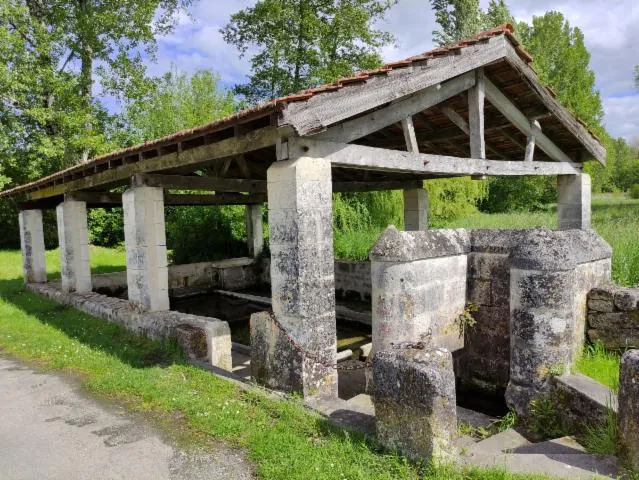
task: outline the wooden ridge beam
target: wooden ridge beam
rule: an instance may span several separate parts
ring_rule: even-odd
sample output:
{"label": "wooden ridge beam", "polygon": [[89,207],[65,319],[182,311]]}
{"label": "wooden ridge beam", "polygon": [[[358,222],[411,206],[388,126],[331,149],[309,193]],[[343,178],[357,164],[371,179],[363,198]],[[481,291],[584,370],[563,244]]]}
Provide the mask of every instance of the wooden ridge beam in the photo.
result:
{"label": "wooden ridge beam", "polygon": [[[533,130],[531,126],[531,121],[486,77],[484,80],[486,98],[515,126],[523,133],[527,136],[533,135]],[[535,132],[536,146],[543,150],[551,159],[561,162],[571,163],[572,159],[556,145],[544,134],[540,131]]]}
{"label": "wooden ridge beam", "polygon": [[422,154],[382,149],[358,145],[324,142],[306,138],[298,138],[289,143],[291,158],[303,156],[328,159],[336,166],[352,168],[410,173],[419,175],[460,176],[542,176],[577,174],[582,172],[581,165],[565,162],[534,162],[491,160]]}

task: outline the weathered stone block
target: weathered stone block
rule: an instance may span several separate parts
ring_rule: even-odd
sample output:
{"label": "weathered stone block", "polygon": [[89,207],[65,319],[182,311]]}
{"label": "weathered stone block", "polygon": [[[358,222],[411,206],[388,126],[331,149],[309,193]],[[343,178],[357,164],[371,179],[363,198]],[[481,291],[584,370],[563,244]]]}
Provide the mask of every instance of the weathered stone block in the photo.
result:
{"label": "weathered stone block", "polygon": [[404,190],[404,222],[406,231],[411,231],[428,230],[428,218],[429,200],[427,190],[421,189]]}
{"label": "weathered stone block", "polygon": [[375,408],[378,440],[388,448],[400,451],[413,460],[428,460],[449,457],[453,451],[453,440],[457,430],[455,380],[451,353],[447,350],[433,347],[421,349],[407,347],[374,353],[372,364],[374,388],[373,400]]}
{"label": "weathered stone block", "polygon": [[639,471],[639,350],[632,350],[625,353],[621,360],[620,379],[620,386],[618,400],[619,405],[618,412],[619,453],[630,469]]}
{"label": "weathered stone block", "polygon": [[615,292],[614,297],[614,303],[616,307],[620,310],[624,311],[628,311],[637,310],[639,307],[639,288],[634,288],[630,289],[619,289]]}
{"label": "weathered stone block", "polygon": [[206,334],[203,330],[190,325],[177,325],[174,330],[174,334],[178,343],[184,350],[190,359],[202,360],[206,360],[208,353],[207,339]]}
{"label": "weathered stone block", "polygon": [[67,292],[91,292],[92,288],[90,268],[86,202],[66,200],[56,207],[58,234],[60,249],[60,267],[62,289]]}
{"label": "weathered stone block", "polygon": [[587,302],[587,307],[591,310],[597,312],[601,312],[606,313],[615,311],[613,299],[594,298],[590,297]]}
{"label": "weathered stone block", "polygon": [[558,187],[558,204],[559,226],[559,230],[580,229],[589,229],[591,226],[591,181],[589,175],[585,174],[577,174],[575,175],[560,175],[557,177]]}
{"label": "weathered stone block", "polygon": [[639,329],[639,310],[634,311],[616,312],[608,313],[592,312],[588,314],[588,322],[591,328],[596,329],[605,329],[609,328],[614,330],[621,329]]}
{"label": "weathered stone block", "polygon": [[19,221],[21,248],[23,260],[24,283],[43,283],[47,281],[45,258],[45,250],[42,215],[41,210],[21,210],[19,214]]}
{"label": "weathered stone block", "polygon": [[493,304],[491,290],[492,283],[490,280],[474,279],[469,279],[467,285],[467,302],[479,306],[489,306]]}
{"label": "weathered stone block", "polygon": [[587,333],[589,340],[593,343],[601,343],[606,349],[617,350],[631,348],[639,348],[639,330],[635,329],[618,329],[605,327],[601,329],[589,329]]}
{"label": "weathered stone block", "polygon": [[259,312],[252,315],[250,321],[251,343],[251,375],[256,381],[273,389],[289,392],[297,392],[307,396],[337,395],[337,380],[335,356],[336,348],[335,333],[331,342],[325,342],[326,336],[321,332],[312,332],[317,338],[317,343],[295,340],[282,324],[269,312]]}

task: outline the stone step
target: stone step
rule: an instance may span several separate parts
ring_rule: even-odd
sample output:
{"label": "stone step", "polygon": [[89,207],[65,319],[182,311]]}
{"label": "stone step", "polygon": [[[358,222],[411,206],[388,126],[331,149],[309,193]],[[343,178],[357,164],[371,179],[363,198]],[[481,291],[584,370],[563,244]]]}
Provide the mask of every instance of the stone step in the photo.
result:
{"label": "stone step", "polygon": [[532,444],[528,440],[519,433],[513,429],[510,428],[504,431],[487,438],[475,444],[471,449],[471,453],[483,454],[483,455],[507,453],[521,447]]}
{"label": "stone step", "polygon": [[346,402],[349,407],[355,411],[369,415],[373,416],[375,415],[375,411],[371,396],[366,394],[360,394],[351,398]]}
{"label": "stone step", "polygon": [[617,478],[620,470],[616,457],[610,456],[601,456],[586,454],[501,454],[493,455],[472,453],[465,456],[460,456],[460,461],[465,465],[477,467],[505,469],[512,473],[549,475],[555,478],[578,479],[607,478]]}
{"label": "stone step", "polygon": [[569,454],[577,454],[586,453],[586,449],[572,436],[567,436],[556,439],[522,446],[515,449],[512,453],[519,454],[544,454],[548,455]]}
{"label": "stone step", "polygon": [[458,424],[462,424],[469,425],[476,429],[481,428],[488,429],[496,419],[480,412],[472,410],[457,406],[457,418]]}

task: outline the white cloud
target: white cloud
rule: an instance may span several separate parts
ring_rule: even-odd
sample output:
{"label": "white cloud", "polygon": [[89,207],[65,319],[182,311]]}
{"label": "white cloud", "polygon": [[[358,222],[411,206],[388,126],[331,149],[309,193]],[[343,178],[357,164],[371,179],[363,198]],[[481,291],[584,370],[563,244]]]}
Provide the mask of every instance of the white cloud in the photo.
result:
{"label": "white cloud", "polygon": [[639,134],[639,92],[638,94],[616,97],[612,97],[605,99],[604,103],[606,112],[606,126],[611,133],[616,136],[621,136],[627,139],[636,138]]}

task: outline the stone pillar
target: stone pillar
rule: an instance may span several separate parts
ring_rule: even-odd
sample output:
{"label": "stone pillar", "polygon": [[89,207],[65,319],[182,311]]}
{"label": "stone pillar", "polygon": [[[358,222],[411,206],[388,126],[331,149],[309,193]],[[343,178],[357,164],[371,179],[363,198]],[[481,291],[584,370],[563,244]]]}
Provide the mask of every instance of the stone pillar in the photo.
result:
{"label": "stone pillar", "polygon": [[377,438],[387,448],[400,451],[413,460],[424,460],[426,464],[432,459],[439,459],[451,456],[454,451],[453,441],[457,431],[455,378],[451,353],[445,349],[434,347],[419,349],[407,345],[376,353],[372,362],[374,388],[373,401],[375,409]]}
{"label": "stone pillar", "polygon": [[61,278],[61,286],[63,291],[84,293],[92,291],[88,234],[86,203],[81,201],[66,200],[56,207],[58,233],[60,252]]}
{"label": "stone pillar", "polygon": [[404,211],[405,231],[413,231],[428,230],[428,219],[429,199],[427,190],[423,189],[418,189],[404,190]]}
{"label": "stone pillar", "polygon": [[467,230],[434,230],[414,232],[401,232],[390,226],[380,237],[371,251],[372,313],[372,340],[374,352],[385,350],[400,342],[420,342],[445,347],[452,351],[463,347],[463,338],[456,320],[464,311],[466,303],[467,273],[467,257],[470,250],[470,237]]}
{"label": "stone pillar", "polygon": [[576,174],[574,175],[562,175],[558,176],[558,202],[559,230],[580,229],[591,229],[591,180],[589,175],[585,174]]}
{"label": "stone pillar", "polygon": [[168,267],[165,226],[163,189],[158,187],[148,187],[144,186],[129,189],[123,194],[124,226],[126,253],[128,293],[128,299],[142,311],[161,311],[169,309],[168,283]]}
{"label": "stone pillar", "polygon": [[576,263],[570,238],[560,232],[552,232],[548,230],[531,230],[514,250],[511,257],[510,284],[510,329],[511,341],[510,378],[506,393],[506,401],[522,418],[529,415],[531,401],[549,391],[551,375],[559,375],[570,370],[573,352],[574,326],[573,311],[576,277],[575,271]]}
{"label": "stone pillar", "polygon": [[43,230],[42,210],[23,210],[19,212],[19,221],[21,248],[23,259],[24,283],[43,283],[47,281],[45,258],[45,248]]}
{"label": "stone pillar", "polygon": [[245,213],[246,217],[247,237],[248,249],[250,257],[257,257],[263,250],[264,241],[262,219],[262,207],[259,203],[254,205],[247,205]]}
{"label": "stone pillar", "polygon": [[301,157],[296,159],[276,162],[267,170],[268,188],[272,299],[273,315],[254,315],[251,319],[252,350],[251,355],[252,376],[273,389],[299,392],[306,396],[337,395],[336,348],[336,333],[332,223],[332,202],[331,165],[329,160]]}
{"label": "stone pillar", "polygon": [[633,471],[639,471],[639,350],[630,350],[624,354],[621,361],[620,376],[620,388],[618,398],[618,411],[617,418],[618,422],[619,448],[619,453],[627,468]]}

